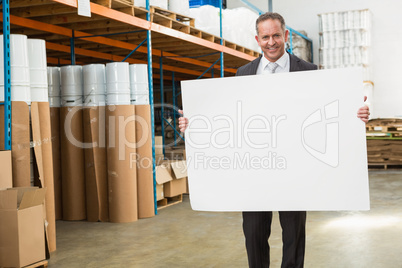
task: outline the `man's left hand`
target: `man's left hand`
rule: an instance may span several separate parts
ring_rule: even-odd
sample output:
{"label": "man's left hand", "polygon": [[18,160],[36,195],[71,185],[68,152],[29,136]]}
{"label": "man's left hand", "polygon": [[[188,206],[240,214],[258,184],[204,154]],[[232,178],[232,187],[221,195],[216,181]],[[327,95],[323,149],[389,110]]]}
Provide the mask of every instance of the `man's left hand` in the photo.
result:
{"label": "man's left hand", "polygon": [[[360,108],[359,109],[357,113],[357,117],[361,119],[363,122],[367,123],[369,119],[370,112],[369,111],[369,107],[365,105],[366,106],[364,106]],[[364,101],[366,101],[367,100],[367,96],[364,96]]]}

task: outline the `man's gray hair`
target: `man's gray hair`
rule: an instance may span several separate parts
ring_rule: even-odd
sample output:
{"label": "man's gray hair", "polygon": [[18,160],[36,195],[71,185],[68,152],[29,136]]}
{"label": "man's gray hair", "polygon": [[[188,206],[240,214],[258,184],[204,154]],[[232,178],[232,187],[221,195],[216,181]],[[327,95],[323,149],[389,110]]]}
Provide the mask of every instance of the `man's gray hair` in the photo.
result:
{"label": "man's gray hair", "polygon": [[256,32],[258,36],[258,27],[259,23],[260,23],[267,20],[271,19],[272,20],[278,20],[281,24],[281,26],[284,33],[286,29],[285,25],[285,21],[283,17],[278,13],[271,12],[267,12],[263,14],[262,14],[257,18],[256,23]]}

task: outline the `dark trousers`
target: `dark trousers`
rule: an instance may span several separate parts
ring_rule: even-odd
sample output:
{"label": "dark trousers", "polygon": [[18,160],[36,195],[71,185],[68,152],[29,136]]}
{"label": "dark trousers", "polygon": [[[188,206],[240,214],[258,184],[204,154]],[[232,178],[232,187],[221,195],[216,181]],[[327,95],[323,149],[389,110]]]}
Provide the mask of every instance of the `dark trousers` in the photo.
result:
{"label": "dark trousers", "polygon": [[[269,267],[270,261],[270,250],[268,240],[271,232],[272,212],[243,212],[243,230],[245,236],[249,267],[252,268],[264,268]],[[280,222],[282,229],[283,252],[281,268],[302,268],[304,263],[305,245],[305,235],[306,215],[305,211],[290,212],[279,212]]]}

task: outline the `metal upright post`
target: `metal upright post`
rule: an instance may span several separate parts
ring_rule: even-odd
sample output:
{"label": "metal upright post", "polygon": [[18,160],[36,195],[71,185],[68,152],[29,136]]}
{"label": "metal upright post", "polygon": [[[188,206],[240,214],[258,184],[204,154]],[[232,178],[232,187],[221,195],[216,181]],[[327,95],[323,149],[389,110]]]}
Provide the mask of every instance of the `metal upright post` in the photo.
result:
{"label": "metal upright post", "polygon": [[[222,18],[222,0],[220,0],[220,39],[220,45],[224,46],[223,45],[223,35]],[[222,50],[220,58],[221,72],[220,71],[221,77],[224,77],[224,54]]]}
{"label": "metal upright post", "polygon": [[10,21],[9,4],[9,0],[3,0],[3,47],[4,63],[3,61],[4,67],[4,116],[5,146],[5,150],[11,150],[11,141],[12,143],[11,136],[11,83],[10,60]]}
{"label": "metal upright post", "polygon": [[75,32],[76,31],[72,30],[72,37],[70,39],[70,53],[71,61],[71,65],[75,65]]}
{"label": "metal upright post", "polygon": [[[149,93],[149,97],[151,116],[151,122],[152,144],[152,148],[153,168],[153,172],[154,194],[154,207],[155,215],[157,215],[157,208],[156,185],[156,176],[155,169],[156,171],[155,149],[155,142],[154,119],[154,114],[153,91],[153,87],[152,64],[152,56],[151,35],[151,31],[152,30],[148,29],[147,34],[147,48],[148,52],[147,56],[148,62],[148,71]],[[146,0],[147,16],[147,21],[150,21],[150,7],[149,0]]]}
{"label": "metal upright post", "polygon": [[161,106],[161,128],[162,136],[163,154],[165,155],[165,136],[164,117],[164,93],[163,74],[163,52],[161,52],[160,63],[160,92],[161,98],[160,96]]}
{"label": "metal upright post", "polygon": [[289,30],[289,44],[290,42],[289,53],[292,54],[293,54],[293,31],[291,30]]}
{"label": "metal upright post", "polygon": [[[173,104],[173,125],[176,129],[176,98],[177,98],[176,93],[175,73],[173,72],[172,72],[172,86]],[[174,130],[174,145],[177,146],[176,132]]]}
{"label": "metal upright post", "polygon": [[269,12],[273,12],[273,7],[272,0],[268,0],[268,10]]}

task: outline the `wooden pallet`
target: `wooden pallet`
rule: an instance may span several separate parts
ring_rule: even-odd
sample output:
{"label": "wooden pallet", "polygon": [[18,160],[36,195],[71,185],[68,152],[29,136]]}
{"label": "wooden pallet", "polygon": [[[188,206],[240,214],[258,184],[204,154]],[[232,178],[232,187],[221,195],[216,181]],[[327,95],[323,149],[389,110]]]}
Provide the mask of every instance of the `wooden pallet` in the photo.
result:
{"label": "wooden pallet", "polygon": [[48,261],[46,260],[44,260],[39,262],[26,266],[23,267],[25,268],[47,268],[48,266]]}
{"label": "wooden pallet", "polygon": [[366,130],[368,131],[383,132],[401,132],[402,134],[402,119],[391,118],[389,119],[374,119],[369,121],[366,125]]}
{"label": "wooden pallet", "polygon": [[157,204],[157,208],[158,210],[163,209],[170,206],[180,203],[182,203],[183,199],[183,195],[181,193],[180,195],[172,197],[167,197],[163,199],[158,201]]}
{"label": "wooden pallet", "polygon": [[134,0],[91,0],[91,2],[110,8],[115,9],[117,8],[132,7],[134,6]]}
{"label": "wooden pallet", "polygon": [[176,13],[173,12],[159,7],[153,6],[150,7],[150,12],[155,14],[159,14],[172,19],[173,20],[186,24],[193,27],[195,26],[195,19],[187,16]]}
{"label": "wooden pallet", "polygon": [[392,163],[368,163],[368,169],[373,170],[373,169],[378,170],[385,170],[394,169],[392,170],[398,169],[402,169],[402,163],[398,164]]}
{"label": "wooden pallet", "polygon": [[[256,57],[260,56],[260,53],[228,41],[219,37],[195,28],[195,19],[190,17],[186,16],[155,6],[150,6],[150,14],[151,22],[161,25],[165,27],[179,31],[217,44],[222,44],[227,47],[252,56]],[[119,11],[146,20],[148,11],[144,8],[133,5],[132,0],[92,0],[93,2]]]}
{"label": "wooden pallet", "polygon": [[133,16],[135,15],[134,8],[134,0],[90,0],[95,3],[109,8],[114,9],[119,11]]}

